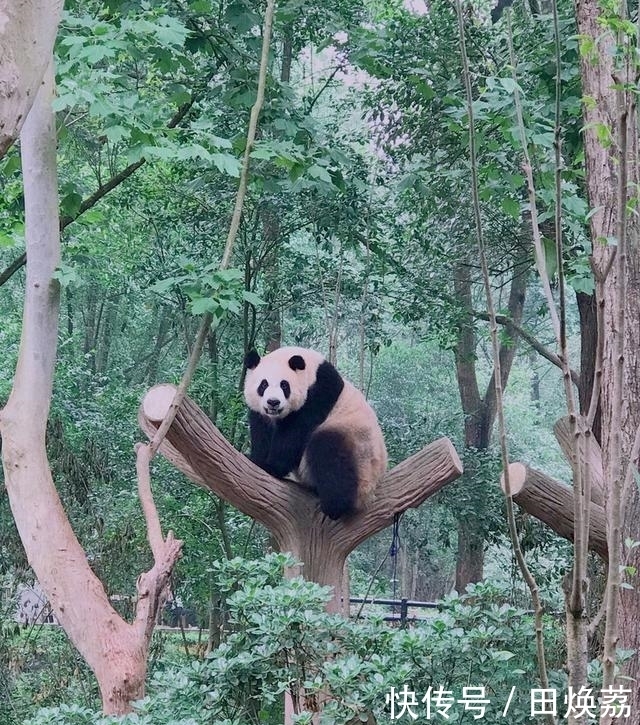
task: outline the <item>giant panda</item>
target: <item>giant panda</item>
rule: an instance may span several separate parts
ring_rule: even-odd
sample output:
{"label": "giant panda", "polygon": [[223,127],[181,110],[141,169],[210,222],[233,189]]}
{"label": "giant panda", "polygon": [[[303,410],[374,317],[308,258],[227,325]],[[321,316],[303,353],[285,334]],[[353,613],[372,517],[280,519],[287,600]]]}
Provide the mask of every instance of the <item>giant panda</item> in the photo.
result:
{"label": "giant panda", "polygon": [[261,358],[254,349],[245,356],[246,374],[244,388],[245,399],[250,411],[251,461],[272,475],[281,478],[291,476],[310,487],[318,495],[322,512],[331,519],[347,518],[359,510],[368,499],[385,472],[387,465],[387,454],[381,430],[375,414],[360,391],[349,382],[318,351],[297,347],[282,347]]}

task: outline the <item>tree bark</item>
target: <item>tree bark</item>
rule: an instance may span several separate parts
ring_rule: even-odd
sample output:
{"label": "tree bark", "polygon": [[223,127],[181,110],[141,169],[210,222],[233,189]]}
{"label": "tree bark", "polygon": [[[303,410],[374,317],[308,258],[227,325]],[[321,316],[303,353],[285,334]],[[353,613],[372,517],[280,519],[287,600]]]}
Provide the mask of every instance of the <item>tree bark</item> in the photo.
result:
{"label": "tree bark", "polygon": [[[302,564],[302,572],[307,579],[333,587],[334,595],[328,607],[329,611],[347,613],[349,601],[343,601],[343,570],[347,555],[364,540],[392,524],[395,514],[420,504],[462,473],[462,465],[449,439],[439,439],[389,471],[379,485],[374,498],[363,510],[348,520],[331,521],[321,513],[317,499],[303,484],[273,478],[232,447],[195,403],[186,397],[159,451],[191,480],[211,491],[268,528],[276,540],[281,551],[291,552]],[[151,389],[144,398],[139,415],[140,425],[148,436],[152,437],[173,398],[175,388],[171,385],[160,385]]]}
{"label": "tree bark", "polygon": [[[640,540],[640,501],[638,487],[632,484],[623,491],[622,508],[623,524],[618,531],[611,500],[615,487],[621,485],[620,475],[614,472],[619,443],[623,465],[634,454],[633,465],[637,468],[638,460],[632,448],[640,423],[640,377],[637,373],[640,361],[640,251],[637,214],[628,212],[626,221],[618,218],[620,209],[635,208],[639,180],[636,101],[624,98],[625,108],[618,106],[625,93],[625,84],[635,85],[634,71],[627,67],[620,70],[613,65],[624,55],[616,53],[616,40],[606,24],[601,22],[601,6],[594,0],[576,0],[576,22],[580,36],[591,41],[593,50],[581,55],[582,95],[590,101],[583,104],[586,179],[589,205],[592,210],[590,225],[594,268],[602,280],[598,301],[604,304],[604,347],[601,395],[602,427],[601,441],[604,473],[606,509],[610,524],[608,533],[610,557],[614,546],[621,547],[626,538]],[[640,652],[640,588],[634,578],[631,588],[619,588],[617,642],[608,642],[609,651],[616,647]],[[621,336],[617,314],[618,290],[623,281],[627,284],[623,301],[625,318],[622,356],[615,350]],[[613,260],[617,247],[606,242],[612,239],[618,240],[622,225],[626,226],[626,259],[622,271]],[[624,673],[637,683],[640,677],[640,657],[634,656],[625,664]],[[621,413],[616,413],[616,366],[623,365]],[[621,566],[640,568],[640,554],[637,547],[627,552]],[[640,687],[631,687],[630,706],[632,713],[640,712]],[[611,144],[602,144],[603,129],[611,138]],[[625,161],[626,180],[622,177],[621,158]],[[627,137],[624,147],[620,148],[621,138],[620,131]],[[619,178],[627,183],[619,189]],[[613,663],[604,661],[603,665],[610,668]],[[607,618],[616,614],[608,609]]]}
{"label": "tree bark", "polygon": [[63,4],[62,0],[0,0],[0,158],[4,155],[18,136],[32,106],[52,54]]}
{"label": "tree bark", "polygon": [[[605,504],[604,497],[604,477],[601,448],[594,436],[589,436],[588,439],[590,443],[586,453],[587,463],[589,467],[591,479],[591,501],[603,508]],[[571,424],[569,416],[565,416],[557,421],[554,426],[554,434],[567,460],[572,466],[574,440],[571,431]]]}
{"label": "tree bark", "polygon": [[[573,492],[571,487],[552,478],[537,470],[517,462],[509,465],[509,480],[512,499],[524,510],[537,518],[554,530],[557,534],[573,542],[574,528],[574,513]],[[605,561],[608,557],[606,531],[606,519],[603,506],[592,502],[589,541],[589,548],[594,551]],[[504,477],[501,477],[501,485],[504,491]]]}
{"label": "tree bark", "polygon": [[[580,382],[578,387],[580,411],[581,415],[587,415],[590,403],[592,390],[595,382],[595,368],[597,353],[598,324],[597,319],[597,302],[595,294],[588,295],[579,291],[576,296],[580,321],[580,337],[581,341],[580,354]],[[599,445],[601,439],[601,412],[599,404],[592,427],[592,433]]]}
{"label": "tree bark", "polygon": [[6,488],[12,512],[28,559],[61,625],[95,674],[99,684],[105,713],[120,714],[130,710],[130,701],[143,697],[146,672],[146,660],[154,619],[180,546],[170,535],[159,549],[153,569],[139,578],[136,620],[132,625],[121,619],[112,607],[101,583],[93,573],[66,516],[53,482],[46,454],[45,436],[52,391],[58,329],[59,283],[53,276],[60,260],[57,187],[55,118],[51,107],[54,91],[53,63],[52,58],[21,134],[21,144],[25,205],[25,236],[28,255],[22,337],[13,388],[6,406],[0,413],[0,431],[3,442],[2,454]]}

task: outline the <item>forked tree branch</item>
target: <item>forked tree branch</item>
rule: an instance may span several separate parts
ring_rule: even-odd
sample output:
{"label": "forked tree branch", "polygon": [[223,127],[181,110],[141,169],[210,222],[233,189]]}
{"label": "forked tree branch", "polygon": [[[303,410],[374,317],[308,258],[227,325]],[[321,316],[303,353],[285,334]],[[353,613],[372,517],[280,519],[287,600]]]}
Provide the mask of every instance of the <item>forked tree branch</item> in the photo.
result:
{"label": "forked tree branch", "polygon": [[[377,488],[375,497],[363,510],[351,519],[332,521],[322,514],[316,497],[304,485],[270,476],[231,446],[200,408],[190,398],[185,398],[159,450],[189,478],[263,524],[273,533],[283,550],[292,552],[303,560],[309,568],[304,573],[316,582],[336,584],[324,580],[323,567],[330,568],[329,563],[319,554],[324,547],[328,550],[327,556],[343,563],[347,555],[363,540],[392,523],[394,514],[418,505],[462,473],[462,465],[450,441],[445,438],[436,441],[389,471]],[[175,385],[159,385],[151,389],[144,398],[139,415],[139,423],[149,438],[153,438],[160,421],[164,419],[175,393]]]}
{"label": "forked tree branch", "polygon": [[150,629],[153,625],[159,593],[166,587],[166,579],[180,548],[172,542],[165,550],[153,552],[158,555],[152,570],[141,577],[141,598],[138,619],[144,619],[144,626],[138,631],[115,612],[101,583],[90,568],[84,551],[70,525],[53,482],[46,453],[45,434],[51,396],[56,353],[59,300],[59,283],[53,276],[60,259],[57,186],[55,120],[51,105],[53,96],[53,65],[52,61],[20,135],[25,192],[25,237],[29,253],[21,345],[12,392],[5,407],[0,414],[6,487],[15,521],[29,560],[63,628],[95,674],[99,684],[105,713],[122,713],[130,710],[130,702],[143,696]]}

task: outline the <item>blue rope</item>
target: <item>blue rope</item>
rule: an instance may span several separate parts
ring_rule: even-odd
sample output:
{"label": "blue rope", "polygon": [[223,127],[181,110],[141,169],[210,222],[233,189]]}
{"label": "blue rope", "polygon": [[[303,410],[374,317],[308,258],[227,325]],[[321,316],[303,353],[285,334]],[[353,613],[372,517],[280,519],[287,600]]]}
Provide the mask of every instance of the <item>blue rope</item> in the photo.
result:
{"label": "blue rope", "polygon": [[400,546],[399,525],[401,513],[395,513],[392,531],[392,538],[389,553],[393,561],[392,571],[393,591],[393,599],[396,600],[397,574],[397,556]]}

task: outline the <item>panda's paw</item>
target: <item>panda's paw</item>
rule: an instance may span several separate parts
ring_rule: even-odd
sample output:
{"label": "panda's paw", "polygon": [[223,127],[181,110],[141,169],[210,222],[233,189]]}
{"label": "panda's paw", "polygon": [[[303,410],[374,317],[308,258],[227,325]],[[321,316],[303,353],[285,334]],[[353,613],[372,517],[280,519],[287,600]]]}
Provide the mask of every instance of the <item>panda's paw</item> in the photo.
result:
{"label": "panda's paw", "polygon": [[331,520],[348,519],[352,517],[356,512],[355,507],[351,501],[343,498],[338,498],[331,500],[321,500],[320,508],[325,515]]}

